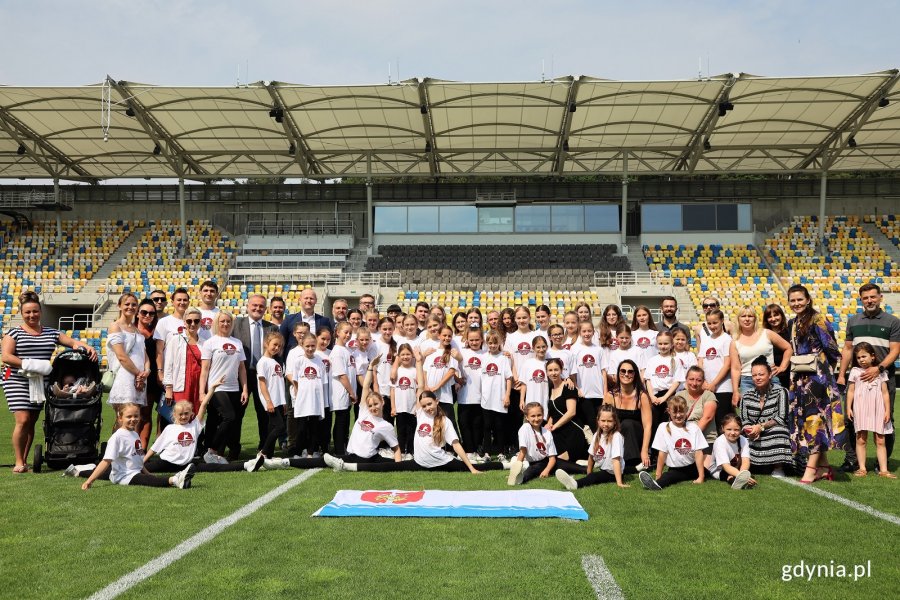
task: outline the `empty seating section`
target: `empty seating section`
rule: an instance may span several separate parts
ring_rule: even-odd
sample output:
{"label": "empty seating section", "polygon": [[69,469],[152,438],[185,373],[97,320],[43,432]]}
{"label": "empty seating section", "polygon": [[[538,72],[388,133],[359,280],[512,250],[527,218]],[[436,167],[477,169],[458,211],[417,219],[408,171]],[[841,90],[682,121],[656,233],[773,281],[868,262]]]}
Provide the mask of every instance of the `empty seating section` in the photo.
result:
{"label": "empty seating section", "polygon": [[153,289],[161,289],[170,292],[179,287],[187,287],[191,292],[192,298],[199,297],[199,284],[208,279],[216,280],[221,285],[226,279],[227,271],[237,250],[236,242],[206,221],[188,221],[186,229],[188,241],[187,256],[181,257],[181,232],[179,221],[163,220],[149,223],[149,228],[128,255],[110,276],[110,291],[114,294],[131,291],[139,295],[148,295]]}
{"label": "empty seating section", "polygon": [[241,268],[334,269],[339,270],[343,268],[354,245],[353,235],[249,235],[246,240],[240,254],[236,258],[236,267]]}
{"label": "empty seating section", "polygon": [[[896,219],[900,218],[900,215],[866,215],[865,221],[872,223],[886,236],[891,244],[900,252],[900,222]],[[900,266],[893,266],[890,275],[885,275],[883,288],[887,291],[895,293],[900,293]],[[892,265],[897,264],[892,261]]]}
{"label": "empty seating section", "polygon": [[794,216],[788,224],[767,241],[766,249],[772,261],[774,270],[786,287],[798,282],[808,287],[818,310],[827,312],[835,326],[839,342],[843,343],[847,317],[863,309],[858,300],[858,287],[866,282],[873,281],[881,285],[894,281],[891,260],[881,247],[860,225],[860,218],[856,216],[827,217],[824,234],[828,250],[823,254],[816,244],[818,225],[816,217]]}
{"label": "empty seating section", "polygon": [[479,308],[484,318],[491,311],[524,304],[531,307],[532,315],[537,306],[546,305],[551,309],[551,321],[561,323],[565,312],[573,309],[578,302],[586,302],[592,307],[595,318],[599,318],[602,308],[598,304],[597,294],[586,289],[581,291],[543,290],[492,291],[450,290],[437,291],[429,290],[414,290],[398,292],[396,299],[384,299],[389,303],[396,302],[406,314],[414,311],[417,302],[424,301],[431,305],[439,305],[445,308],[449,321],[454,313],[474,308]]}
{"label": "empty seating section", "polygon": [[726,319],[733,319],[738,309],[745,305],[757,308],[760,318],[765,305],[774,302],[786,306],[783,291],[753,245],[709,245],[651,246],[644,245],[643,250],[649,269],[663,281],[671,281],[674,285],[686,287],[698,314],[703,314],[702,301],[704,297],[711,296],[718,298]]}
{"label": "empty seating section", "polygon": [[378,248],[381,256],[368,258],[365,271],[401,271],[404,280],[412,289],[429,290],[447,288],[475,289],[480,288],[521,289],[586,289],[592,285],[594,271],[630,271],[627,257],[615,255],[616,247],[610,244],[598,245],[571,245],[544,244],[540,245],[503,245],[499,246],[477,245],[430,245],[408,246],[385,245]]}
{"label": "empty seating section", "polygon": [[30,289],[42,294],[53,293],[74,293],[80,291],[112,254],[132,232],[135,226],[133,222],[106,220],[61,220],[61,244],[57,245],[57,231],[56,220],[48,221],[35,221],[31,229],[21,229],[7,221],[0,226],[0,310],[2,317],[0,324],[5,326],[12,316],[18,313],[17,297],[23,290]]}

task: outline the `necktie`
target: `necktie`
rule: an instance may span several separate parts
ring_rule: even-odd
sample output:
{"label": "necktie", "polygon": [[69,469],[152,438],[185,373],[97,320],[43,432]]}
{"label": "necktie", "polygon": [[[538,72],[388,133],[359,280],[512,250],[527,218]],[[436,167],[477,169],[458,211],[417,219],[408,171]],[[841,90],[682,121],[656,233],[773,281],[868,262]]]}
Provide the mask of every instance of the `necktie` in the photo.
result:
{"label": "necktie", "polygon": [[252,344],[251,353],[252,355],[251,368],[255,368],[258,361],[261,356],[262,337],[261,332],[261,322],[251,322],[253,330],[252,333]]}

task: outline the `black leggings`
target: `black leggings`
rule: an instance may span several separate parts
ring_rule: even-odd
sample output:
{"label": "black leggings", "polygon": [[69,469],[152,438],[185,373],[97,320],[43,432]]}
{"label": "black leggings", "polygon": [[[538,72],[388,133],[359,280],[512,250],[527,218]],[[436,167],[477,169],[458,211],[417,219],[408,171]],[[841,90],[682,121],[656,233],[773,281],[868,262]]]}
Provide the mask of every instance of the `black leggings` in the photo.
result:
{"label": "black leggings", "polygon": [[324,418],[316,423],[314,438],[314,450],[324,453],[328,452],[331,439],[332,417],[332,411],[327,407],[324,412]]}
{"label": "black leggings", "polygon": [[394,418],[395,417],[391,416],[392,404],[391,399],[389,395],[381,395],[384,403],[382,410],[382,418],[387,421],[392,425],[394,424]]}
{"label": "black leggings", "polygon": [[521,397],[521,392],[514,388],[510,394],[510,402],[507,413],[504,418],[504,437],[503,448],[506,453],[513,454],[518,450],[518,430],[522,425],[524,418],[522,411],[519,405]]}
{"label": "black leggings", "polygon": [[592,431],[596,430],[597,417],[599,409],[603,402],[603,398],[578,398],[576,405],[576,413],[578,417],[582,422],[590,427]]}
{"label": "black leggings", "polygon": [[334,454],[339,455],[346,453],[346,447],[349,437],[350,413],[350,407],[346,409],[332,411],[334,418],[332,439],[334,443]]}
{"label": "black leggings", "polygon": [[267,434],[262,444],[261,450],[262,454],[268,458],[272,457],[274,453],[274,448],[277,441],[286,431],[282,406],[274,407],[274,411],[270,413],[267,412],[268,418]]}
{"label": "black leggings", "polygon": [[[455,410],[454,409],[454,404],[450,403],[444,403],[442,402],[438,404],[443,411],[447,419],[449,419],[453,426],[455,431],[459,433],[460,437],[462,437],[462,433],[461,433],[457,423]],[[465,441],[463,437],[461,441]]]}
{"label": "black leggings", "polygon": [[486,453],[494,455],[507,451],[506,444],[506,424],[507,414],[487,409],[484,409],[482,414],[484,425],[484,433],[483,448]]}
{"label": "black leggings", "polygon": [[[651,402],[651,409],[652,421],[651,430],[653,436],[661,423],[668,421],[667,408],[667,403],[656,404]],[[654,458],[658,455],[658,451],[650,447],[649,452],[651,459],[651,465],[655,463]],[[666,392],[661,392],[656,395],[656,399],[664,396]]]}
{"label": "black leggings", "polygon": [[656,481],[662,488],[686,481],[692,481],[698,478],[699,474],[695,463],[684,467],[669,467],[667,471]]}
{"label": "black leggings", "polygon": [[[549,457],[534,463],[530,463],[528,468],[524,471],[522,482],[525,483],[533,479],[539,478],[540,474],[545,470],[549,461]],[[562,470],[570,474],[582,474],[586,473],[586,468],[565,460],[557,458],[555,465],[555,470]]]}
{"label": "black leggings", "polygon": [[[160,458],[159,455],[153,455],[145,462],[144,467],[152,473],[160,472],[165,473],[176,473],[186,468],[187,464],[181,465],[175,464]],[[226,464],[209,464],[201,462],[194,465],[197,472],[234,472],[244,470],[244,462],[233,462]]]}
{"label": "black leggings", "polygon": [[458,404],[461,442],[466,453],[474,453],[482,445],[484,428],[483,419],[483,410],[480,404]]}
{"label": "black leggings", "polygon": [[615,483],[616,479],[614,474],[604,470],[600,469],[595,471],[576,481],[579,489],[588,486],[606,483]]}
{"label": "black leggings", "polygon": [[416,427],[416,416],[410,413],[398,412],[396,416],[396,425],[398,441],[400,448],[402,454],[412,454],[414,450],[414,439]]}
{"label": "black leggings", "polygon": [[[443,465],[435,467],[425,467],[412,460],[398,462],[378,456],[382,460],[365,459],[365,462],[357,462],[357,471],[382,472],[415,471],[467,472],[469,472],[469,468],[462,461],[454,459]],[[480,471],[500,470],[504,469],[501,463],[488,463],[473,465]]]}
{"label": "black leggings", "polygon": [[721,433],[721,427],[722,421],[727,414],[736,412],[737,408],[732,406],[732,392],[725,392],[723,393],[715,393],[715,395],[717,402],[715,418],[716,426],[718,432]]}
{"label": "black leggings", "polygon": [[[163,478],[148,474],[142,473],[138,473],[132,477],[127,485],[132,486],[163,487],[170,487],[168,478]],[[93,470],[83,470],[77,475],[81,478],[89,478]],[[110,471],[108,469],[103,475],[98,478],[100,480],[109,480]]]}
{"label": "black leggings", "polygon": [[320,418],[316,415],[295,418],[297,439],[296,444],[296,450],[306,450],[310,455],[314,452],[318,439],[321,428],[320,423]]}
{"label": "black leggings", "polygon": [[219,417],[214,431],[208,434],[209,443],[208,447],[214,450],[221,455],[225,454],[226,446],[234,437],[234,426],[241,426],[237,418],[241,406],[240,399],[241,394],[237,391],[233,392],[217,391],[213,395],[210,405]]}

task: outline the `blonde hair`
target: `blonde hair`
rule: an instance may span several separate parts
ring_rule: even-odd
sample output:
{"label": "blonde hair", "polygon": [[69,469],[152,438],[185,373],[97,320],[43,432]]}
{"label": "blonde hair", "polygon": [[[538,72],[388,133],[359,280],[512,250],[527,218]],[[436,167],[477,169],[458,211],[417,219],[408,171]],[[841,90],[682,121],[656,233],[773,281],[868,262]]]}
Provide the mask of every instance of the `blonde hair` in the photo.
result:
{"label": "blonde hair", "polygon": [[185,317],[189,315],[190,314],[196,314],[201,316],[202,318],[202,313],[199,308],[194,307],[190,307],[184,312]]}
{"label": "blonde hair", "polygon": [[747,315],[752,315],[754,318],[754,326],[753,333],[760,329],[759,318],[754,308],[744,304],[736,313],[733,323],[733,329],[739,336],[741,331],[740,320],[741,317]]}
{"label": "blonde hair", "polygon": [[[677,395],[670,398],[667,402],[667,407],[670,413],[674,412],[674,408],[679,408],[683,411],[687,411],[687,401],[683,396]],[[670,420],[666,424],[666,429],[667,433],[671,434],[670,425]]]}
{"label": "blonde hair", "polygon": [[233,331],[234,323],[234,317],[231,312],[225,311],[220,310],[216,315],[214,321],[216,327],[216,331],[218,332],[219,326],[223,318],[229,318],[231,322],[231,328]]}

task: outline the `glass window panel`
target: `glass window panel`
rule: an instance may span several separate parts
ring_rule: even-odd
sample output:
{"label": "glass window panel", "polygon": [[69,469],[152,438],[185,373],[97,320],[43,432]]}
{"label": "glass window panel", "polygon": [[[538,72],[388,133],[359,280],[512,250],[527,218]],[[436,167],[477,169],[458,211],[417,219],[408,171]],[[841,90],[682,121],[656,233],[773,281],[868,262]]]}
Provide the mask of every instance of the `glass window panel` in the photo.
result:
{"label": "glass window panel", "polygon": [[719,204],[717,207],[717,229],[720,231],[738,231],[738,205],[734,204]]}
{"label": "glass window panel", "polygon": [[407,207],[397,207],[375,206],[375,216],[374,229],[375,233],[405,233],[407,221]]}
{"label": "glass window panel", "polygon": [[553,205],[551,208],[551,217],[552,231],[557,232],[580,232],[584,230],[584,207],[580,205]]}
{"label": "glass window panel", "polygon": [[478,215],[476,207],[472,206],[442,206],[440,209],[440,231],[450,233],[473,233],[478,231]]}
{"label": "glass window panel", "polygon": [[550,206],[544,205],[542,206],[517,206],[515,209],[515,230],[518,232],[550,232]]}
{"label": "glass window panel", "polygon": [[439,231],[439,207],[435,206],[410,206],[408,209],[408,225],[407,231],[410,233],[435,233]]}
{"label": "glass window panel", "polygon": [[584,206],[584,232],[619,232],[621,229],[620,210],[620,206],[615,204],[603,204],[599,205],[588,205]]}
{"label": "glass window panel", "polygon": [[641,222],[642,232],[669,232],[682,230],[682,205],[678,204],[652,204],[642,203]]}
{"label": "glass window panel", "polygon": [[513,207],[478,207],[478,214],[479,232],[513,232]]}
{"label": "glass window panel", "polygon": [[752,230],[752,204],[738,204],[738,231],[748,231]]}
{"label": "glass window panel", "polygon": [[683,207],[683,217],[682,221],[684,231],[715,231],[717,227],[716,216],[716,205],[712,204],[685,204]]}

